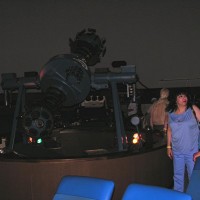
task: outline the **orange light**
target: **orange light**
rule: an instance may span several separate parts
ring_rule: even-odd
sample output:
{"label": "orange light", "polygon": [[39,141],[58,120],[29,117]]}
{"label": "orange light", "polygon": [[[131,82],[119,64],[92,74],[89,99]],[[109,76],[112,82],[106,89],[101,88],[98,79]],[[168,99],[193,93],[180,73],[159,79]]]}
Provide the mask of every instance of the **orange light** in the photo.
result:
{"label": "orange light", "polygon": [[135,144],[139,143],[139,140],[140,138],[138,133],[134,133],[133,136],[132,143]]}
{"label": "orange light", "polygon": [[27,139],[28,143],[32,143],[33,142],[33,138],[32,137],[28,137],[28,141]]}
{"label": "orange light", "polygon": [[133,136],[133,138],[138,139],[139,139],[139,134],[138,133],[134,133]]}
{"label": "orange light", "polygon": [[133,138],[132,142],[133,144],[137,144],[139,140],[137,138]]}

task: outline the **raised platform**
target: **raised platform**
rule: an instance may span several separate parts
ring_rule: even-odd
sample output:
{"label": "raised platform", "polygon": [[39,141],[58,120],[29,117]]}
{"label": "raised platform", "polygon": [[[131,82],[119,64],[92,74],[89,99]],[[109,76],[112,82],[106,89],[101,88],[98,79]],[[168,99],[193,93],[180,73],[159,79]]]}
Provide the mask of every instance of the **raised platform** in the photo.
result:
{"label": "raised platform", "polygon": [[173,169],[171,160],[166,155],[166,149],[164,145],[153,149],[150,151],[142,153],[130,153],[126,152],[105,154],[106,155],[93,155],[86,157],[82,157],[63,159],[16,159],[0,158],[0,189],[1,199],[10,200],[16,199],[37,200],[41,200],[52,199],[61,178],[66,175],[80,175],[104,178],[113,180],[115,183],[115,188],[113,200],[119,200],[124,192],[129,183],[141,183],[166,187],[170,187],[173,182]]}

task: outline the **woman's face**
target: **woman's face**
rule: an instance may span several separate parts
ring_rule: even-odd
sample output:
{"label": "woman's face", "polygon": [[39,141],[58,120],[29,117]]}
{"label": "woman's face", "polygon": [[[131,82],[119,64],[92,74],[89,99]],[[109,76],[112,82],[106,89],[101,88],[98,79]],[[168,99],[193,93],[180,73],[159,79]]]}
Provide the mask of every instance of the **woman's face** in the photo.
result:
{"label": "woman's face", "polygon": [[179,105],[186,106],[188,102],[188,99],[186,95],[185,94],[181,94],[177,96],[176,101],[177,105]]}

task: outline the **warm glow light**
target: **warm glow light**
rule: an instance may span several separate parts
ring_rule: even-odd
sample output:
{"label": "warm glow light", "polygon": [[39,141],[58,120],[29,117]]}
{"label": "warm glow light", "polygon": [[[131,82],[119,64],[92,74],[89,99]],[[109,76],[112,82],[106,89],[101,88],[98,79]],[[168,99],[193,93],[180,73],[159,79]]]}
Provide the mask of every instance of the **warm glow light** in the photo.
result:
{"label": "warm glow light", "polygon": [[33,138],[32,137],[28,137],[28,141],[27,139],[28,143],[32,143],[33,142]]}
{"label": "warm glow light", "polygon": [[138,139],[139,139],[139,134],[138,133],[134,133],[133,136],[133,138]]}
{"label": "warm glow light", "polygon": [[135,144],[139,143],[140,137],[139,138],[139,133],[134,133],[133,136],[132,143]]}
{"label": "warm glow light", "polygon": [[133,145],[134,144],[138,143],[138,139],[136,138],[135,137],[132,141]]}

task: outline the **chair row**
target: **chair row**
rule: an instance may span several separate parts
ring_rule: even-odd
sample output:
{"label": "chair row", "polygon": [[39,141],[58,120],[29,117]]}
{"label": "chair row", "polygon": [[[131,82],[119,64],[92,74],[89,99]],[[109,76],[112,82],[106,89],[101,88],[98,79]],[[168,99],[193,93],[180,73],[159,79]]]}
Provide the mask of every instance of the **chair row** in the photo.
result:
{"label": "chair row", "polygon": [[[112,180],[109,180],[100,178],[81,176],[64,176],[61,180],[59,184],[56,192],[54,196],[53,200],[111,200],[114,192],[115,184]],[[146,185],[142,184],[130,184],[126,189],[123,195],[122,200],[167,200],[192,200],[192,197],[190,195],[162,187]]]}

